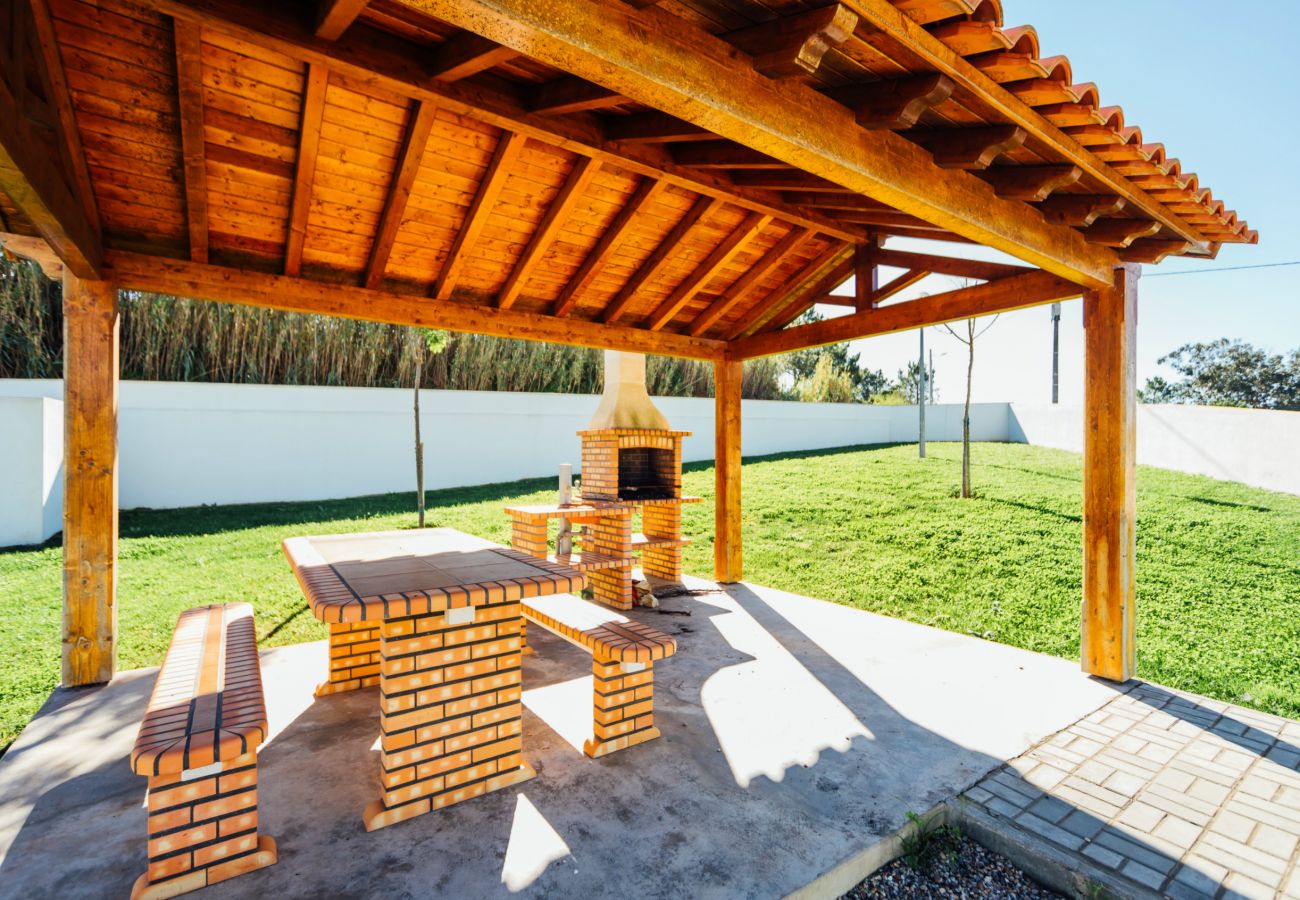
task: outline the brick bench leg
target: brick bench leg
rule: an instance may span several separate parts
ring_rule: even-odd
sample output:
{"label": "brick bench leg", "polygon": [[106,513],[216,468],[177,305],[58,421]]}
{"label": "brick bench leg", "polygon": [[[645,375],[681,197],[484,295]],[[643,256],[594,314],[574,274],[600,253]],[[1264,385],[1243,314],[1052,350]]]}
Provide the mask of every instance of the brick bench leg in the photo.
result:
{"label": "brick bench leg", "polygon": [[522,757],[521,665],[518,634],[522,618],[519,600],[476,607],[467,623],[449,625],[445,613],[390,619],[381,624],[380,739],[381,797],[365,808],[363,822],[370,831],[527,780],[536,774]]}
{"label": "brick bench leg", "polygon": [[593,656],[594,708],[594,736],[584,743],[584,753],[590,757],[595,758],[659,737],[659,729],[653,725],[653,663],[625,663]]}
{"label": "brick bench leg", "polygon": [[181,774],[150,776],[147,799],[149,839],[148,844],[149,867],[134,884],[132,900],[161,900],[194,890],[276,863],[277,855],[275,839],[258,833],[257,780],[256,752],[225,761],[220,772],[183,780]]}
{"label": "brick bench leg", "polygon": [[318,685],[315,691],[317,697],[354,690],[379,684],[379,622],[329,623],[329,668],[327,680]]}

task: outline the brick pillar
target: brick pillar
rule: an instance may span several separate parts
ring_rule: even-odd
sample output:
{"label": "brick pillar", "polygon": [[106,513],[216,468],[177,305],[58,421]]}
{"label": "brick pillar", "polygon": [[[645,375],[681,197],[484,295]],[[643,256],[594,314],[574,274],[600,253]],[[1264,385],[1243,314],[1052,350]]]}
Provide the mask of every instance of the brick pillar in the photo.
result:
{"label": "brick pillar", "polygon": [[472,618],[464,624],[448,624],[448,617],[467,615],[465,607],[441,613],[385,620],[381,628],[381,798],[368,806],[363,819],[369,831],[527,780],[536,773],[522,760],[521,743],[522,722],[520,645],[521,605],[517,599],[473,608]]}
{"label": "brick pillar", "polygon": [[[592,552],[613,557],[625,557],[631,541],[631,508],[620,507],[601,516],[593,523],[586,526],[582,537],[584,549],[588,549]],[[596,601],[616,609],[627,610],[633,607],[631,568],[630,564],[590,571],[586,575]]]}
{"label": "brick pillar", "polygon": [[379,652],[380,622],[357,622],[353,623],[329,623],[329,666],[328,679],[316,687],[315,696],[320,697],[379,684]]}
{"label": "brick pillar", "polygon": [[[682,536],[682,519],[681,506],[675,504],[646,504],[642,511],[643,530],[647,538],[668,538],[678,542]],[[682,576],[682,548],[679,543],[665,546],[647,547],[641,553],[641,568],[645,574],[671,581],[680,581]]]}
{"label": "brick pillar", "polygon": [[133,900],[176,896],[276,862],[275,839],[258,833],[256,752],[222,762],[222,771],[199,778],[184,779],[180,773],[149,777],[148,786],[148,870],[137,880],[132,895]]}
{"label": "brick pillar", "polygon": [[623,663],[593,655],[594,720],[593,737],[584,743],[584,753],[590,757],[595,758],[659,737],[660,731],[654,726],[653,707],[653,663]]}

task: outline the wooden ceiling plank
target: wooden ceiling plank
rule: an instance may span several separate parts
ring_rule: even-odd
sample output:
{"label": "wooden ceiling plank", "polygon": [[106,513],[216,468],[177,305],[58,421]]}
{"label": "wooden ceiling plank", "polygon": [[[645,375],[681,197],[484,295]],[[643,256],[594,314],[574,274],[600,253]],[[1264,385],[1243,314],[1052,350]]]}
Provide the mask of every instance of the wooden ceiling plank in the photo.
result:
{"label": "wooden ceiling plank", "polygon": [[877,260],[879,264],[902,269],[923,269],[932,273],[985,280],[993,280],[1034,271],[1022,266],[940,256],[892,249],[886,247],[877,251]]}
{"label": "wooden ceiling plank", "polygon": [[661,330],[672,321],[684,306],[688,303],[764,229],[771,223],[773,217],[757,213],[751,213],[742,224],[717,246],[673,291],[650,316],[645,325],[652,331]]}
{"label": "wooden ceiling plank", "polygon": [[429,297],[363,288],[144,255],[114,251],[107,255],[114,279],[122,288],[298,312],[505,337],[708,360],[722,360],[725,348],[723,342],[665,332],[654,333],[638,329],[491,307],[439,301]]}
{"label": "wooden ceiling plank", "polygon": [[1077,194],[1051,196],[1039,204],[1038,208],[1049,222],[1076,227],[1087,227],[1099,218],[1117,213],[1126,206],[1126,201],[1121,197],[1110,195]]}
{"label": "wooden ceiling plank", "polygon": [[635,297],[637,291],[644,285],[654,280],[671,259],[678,246],[692,228],[706,216],[721,207],[725,201],[701,195],[688,211],[656,246],[654,250],[611,299],[600,317],[603,322],[612,324],[618,320]]}
{"label": "wooden ceiling plank", "polygon": [[319,0],[317,12],[317,22],[315,34],[318,38],[331,41],[338,40],[360,15],[369,3],[369,0]]}
{"label": "wooden ceiling plank", "polygon": [[919,75],[849,86],[831,91],[829,95],[854,109],[857,123],[867,129],[903,130],[912,127],[926,111],[947,100],[953,92],[954,81],[936,72]]}
{"label": "wooden ceiling plank", "polygon": [[579,116],[542,116],[530,113],[518,96],[464,80],[450,83],[427,77],[428,49],[360,23],[336,42],[318,40],[298,17],[284,5],[261,3],[251,0],[173,0],[136,0],[138,6],[195,22],[226,35],[272,50],[304,63],[324,65],[346,77],[372,84],[411,99],[431,100],[450,113],[465,116],[619,166],[634,174],[663,180],[666,184],[697,193],[722,198],[747,210],[767,213],[793,225],[814,228],[825,235],[849,242],[863,239],[861,230],[816,215],[779,206],[767,192],[709,172],[675,167],[659,147],[610,141],[596,120]]}
{"label": "wooden ceiling plank", "polygon": [[496,307],[506,309],[513,306],[532,271],[542,259],[601,165],[590,157],[578,156],[558,193],[550,204],[498,295],[496,299]]}
{"label": "wooden ceiling plank", "polygon": [[1038,165],[1034,166],[1003,166],[986,169],[980,176],[991,184],[998,196],[1008,199],[1036,202],[1045,201],[1054,191],[1078,182],[1083,170],[1073,165]]}
{"label": "wooden ceiling plank", "polygon": [[429,102],[415,101],[403,139],[395,170],[389,185],[368,260],[364,285],[373,290],[382,284],[395,237],[402,221],[436,116],[436,107]]}
{"label": "wooden ceiling plank", "polygon": [[828,50],[841,44],[851,36],[858,22],[858,16],[845,4],[831,5],[790,15],[728,33],[724,37],[728,42],[753,56],[753,67],[771,79],[815,74]]}
{"label": "wooden ceiling plank", "polygon": [[730,311],[743,303],[762,283],[766,278],[800,250],[815,234],[809,229],[793,228],[756,263],[707,308],[696,317],[686,331],[693,336],[701,336]]}
{"label": "wooden ceiling plank", "polygon": [[662,181],[647,178],[642,180],[628,201],[601,235],[596,244],[575,273],[567,282],[552,306],[551,314],[558,317],[567,316],[598,273],[629,233],[631,228],[639,219],[644,211],[666,186]]}
{"label": "wooden ceiling plank", "polygon": [[323,66],[309,63],[307,70],[295,167],[294,182],[286,244],[284,271],[286,275],[294,276],[300,273],[318,154],[320,133],[330,72]]}
{"label": "wooden ceiling plank", "polygon": [[1103,218],[1095,221],[1084,233],[1085,238],[1091,242],[1118,249],[1127,247],[1139,238],[1151,237],[1161,230],[1160,223],[1145,219]]}
{"label": "wooden ceiling plank", "polygon": [[[879,200],[961,236],[1007,252],[1092,288],[1109,286],[1117,257],[1106,248],[1091,245],[1075,230],[1049,225],[1026,205],[997,198],[990,187],[967,173],[942,171],[922,148],[891,132],[862,130],[849,109],[796,79],[773,80],[737,63],[738,50],[687,20],[659,7],[636,11],[621,3],[583,0],[422,0],[422,8],[440,18],[526,52],[531,58],[597,82],[623,96],[708,128],[718,135]],[[854,9],[877,6],[899,20],[905,18],[885,0],[855,0]],[[920,40],[943,45],[918,28]],[[1052,127],[1029,109],[1035,123]],[[1004,89],[996,88],[1004,97],[1018,104]]]}
{"label": "wooden ceiling plank", "polygon": [[186,206],[186,219],[191,261],[207,264],[209,252],[207,170],[205,151],[203,89],[201,55],[200,27],[192,22],[178,19],[173,20],[183,165],[182,169]]}
{"label": "wooden ceiling plank", "polygon": [[505,131],[501,136],[460,228],[455,237],[434,287],[433,296],[441,301],[449,299],[456,286],[461,271],[492,209],[513,164],[517,159],[527,138],[520,133]]}
{"label": "wooden ceiling plank", "polygon": [[575,76],[563,76],[557,79],[538,85],[532,92],[529,108],[532,112],[544,115],[558,115],[611,107],[627,102],[626,98],[601,86]]}
{"label": "wooden ceiling plank", "polygon": [[935,163],[942,168],[972,170],[985,169],[1001,155],[1022,145],[1027,135],[1026,130],[1017,126],[1001,125],[992,125],[955,129],[921,134],[913,133],[911,137],[932,153]]}
{"label": "wooden ceiling plank", "polygon": [[1081,295],[1079,287],[1064,279],[1043,271],[1032,271],[1023,274],[892,305],[784,330],[769,331],[729,345],[728,354],[730,358],[745,359],[767,356],[974,317],[1067,299]]}
{"label": "wooden ceiling plank", "polygon": [[435,78],[445,82],[458,81],[515,58],[519,55],[516,51],[469,31],[460,31],[432,50],[428,72]]}
{"label": "wooden ceiling plank", "polygon": [[758,328],[780,312],[795,297],[810,290],[818,279],[825,276],[827,271],[847,259],[851,260],[853,251],[852,245],[839,244],[826,247],[794,276],[793,280],[770,294],[738,319],[724,335],[724,339],[732,341]]}

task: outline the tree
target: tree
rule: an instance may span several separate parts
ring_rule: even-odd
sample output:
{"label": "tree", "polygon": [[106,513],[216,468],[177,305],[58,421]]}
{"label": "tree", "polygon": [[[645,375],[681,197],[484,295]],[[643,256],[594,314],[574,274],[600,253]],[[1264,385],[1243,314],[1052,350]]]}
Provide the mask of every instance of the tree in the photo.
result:
{"label": "tree", "polygon": [[[896,383],[893,387],[904,403],[913,404],[919,404],[921,391],[921,368],[919,362],[914,360],[909,362],[905,368],[898,371]],[[932,365],[925,374],[925,384],[927,397],[937,396],[937,391],[934,387],[934,371]]]}
{"label": "tree", "polygon": [[964,336],[945,323],[940,326],[951,335],[966,345],[968,350],[967,384],[964,404],[963,419],[961,486],[961,498],[968,498],[972,497],[970,470],[970,417],[971,391],[976,339],[993,326],[999,316],[995,315],[982,329],[976,330],[976,320],[972,318],[966,320]]}
{"label": "tree", "polygon": [[831,353],[823,353],[817,363],[812,377],[801,383],[799,393],[799,399],[804,402],[850,403],[855,401],[854,387],[848,372],[841,370],[837,371],[834,367],[833,359]]}
{"label": "tree", "polygon": [[1271,354],[1246,342],[1221,338],[1212,342],[1187,344],[1160,358],[1159,363],[1169,365],[1183,378],[1171,382],[1159,376],[1148,379],[1138,398],[1145,403],[1174,403],[1286,410],[1300,410],[1300,348],[1285,355]]}
{"label": "tree", "polygon": [[421,437],[419,400],[423,370],[423,360],[426,352],[436,356],[446,349],[449,342],[448,332],[437,330],[412,328],[408,333],[415,359],[414,396],[413,400],[416,478],[417,484],[417,505],[418,527],[423,528],[425,523],[424,456],[424,447]]}
{"label": "tree", "polygon": [[[848,343],[840,343],[823,347],[815,347],[792,352],[783,357],[787,373],[791,376],[796,394],[802,399],[803,385],[812,379],[823,358],[829,355],[831,368],[834,373],[846,375],[853,395],[848,402],[872,402],[873,398],[888,391],[890,387],[888,380],[882,371],[862,368],[858,352],[851,352]],[[810,309],[793,322],[792,326],[804,325],[823,320],[823,316],[814,309]]]}

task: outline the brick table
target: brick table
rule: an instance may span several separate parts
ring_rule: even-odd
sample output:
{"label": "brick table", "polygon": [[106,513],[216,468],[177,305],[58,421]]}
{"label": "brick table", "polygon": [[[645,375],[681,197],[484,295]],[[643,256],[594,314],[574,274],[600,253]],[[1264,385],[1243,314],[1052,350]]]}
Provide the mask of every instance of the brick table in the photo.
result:
{"label": "brick table", "polygon": [[331,678],[318,694],[352,689],[377,680],[380,688],[382,795],[364,811],[365,828],[372,830],[526,780],[535,774],[522,755],[521,656],[522,598],[582,590],[584,576],[565,565],[540,559],[449,529],[418,530],[286,539],[283,548],[316,617],[331,627]]}

